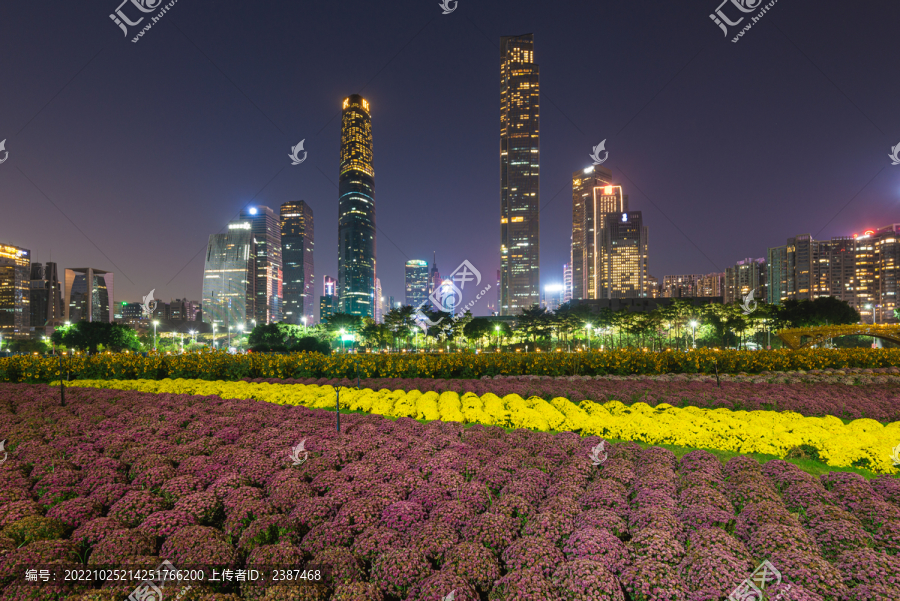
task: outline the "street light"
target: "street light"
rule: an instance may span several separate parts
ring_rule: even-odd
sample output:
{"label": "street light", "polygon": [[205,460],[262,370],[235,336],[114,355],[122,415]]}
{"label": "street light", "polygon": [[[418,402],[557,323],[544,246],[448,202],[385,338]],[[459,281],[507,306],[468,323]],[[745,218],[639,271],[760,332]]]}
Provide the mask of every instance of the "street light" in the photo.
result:
{"label": "street light", "polygon": [[192,345],[195,345],[196,343],[196,333],[198,333],[194,330],[190,330],[189,333],[191,335],[192,339]]}
{"label": "street light", "polygon": [[301,319],[302,324],[303,322],[305,334],[308,330],[307,325],[307,318],[308,317],[304,316]]}
{"label": "street light", "polygon": [[215,322],[212,322],[212,345],[216,350],[216,327],[217,327]]}
{"label": "street light", "polygon": [[586,326],[585,326],[588,332],[588,339],[589,353],[591,350],[591,335],[592,325],[588,323]]}
{"label": "street light", "polygon": [[694,349],[696,349],[695,330],[699,323],[695,320],[691,320],[690,324],[692,328],[692,345]]}
{"label": "street light", "polygon": [[499,354],[500,350],[499,342],[500,334],[500,327],[498,324],[496,327],[495,325],[495,330],[497,333],[497,351]]}
{"label": "street light", "polygon": [[157,349],[157,327],[159,322],[157,321],[153,321],[154,331],[154,351],[158,350]]}
{"label": "street light", "polygon": [[239,324],[237,327],[238,331],[240,332],[239,337],[238,343],[241,348],[242,346],[242,337],[244,328],[244,324]]}
{"label": "street light", "polygon": [[344,352],[344,335],[346,332],[347,331],[343,328],[340,329],[341,339],[341,344],[342,352]]}

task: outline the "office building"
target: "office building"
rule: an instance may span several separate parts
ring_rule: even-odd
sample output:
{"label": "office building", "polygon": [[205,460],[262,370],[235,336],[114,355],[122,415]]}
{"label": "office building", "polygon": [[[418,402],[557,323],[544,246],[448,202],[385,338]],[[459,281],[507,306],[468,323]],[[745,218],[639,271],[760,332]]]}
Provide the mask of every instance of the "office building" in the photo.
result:
{"label": "office building", "polygon": [[573,215],[571,245],[572,277],[573,299],[596,298],[594,271],[596,263],[595,236],[595,224],[603,225],[607,214],[627,212],[627,197],[622,196],[621,187],[612,187],[612,172],[603,166],[592,166],[573,173]]}
{"label": "office building", "polygon": [[405,267],[405,304],[415,308],[426,302],[430,293],[429,271],[427,262],[423,260],[411,260],[406,262]]}
{"label": "office building", "polygon": [[305,201],[283,203],[280,208],[281,226],[281,239],[283,270],[283,318],[286,323],[301,325],[304,321],[308,324],[313,322],[315,314],[314,305],[315,296],[314,265],[314,230],[313,211]]}
{"label": "office building", "polygon": [[542,292],[541,307],[551,312],[554,312],[558,310],[563,298],[565,291],[565,284],[549,284],[544,286]]}
{"label": "office building", "polygon": [[31,254],[29,250],[8,244],[0,244],[0,333],[6,336],[25,335],[30,331],[31,321],[30,301],[31,297],[31,273],[30,266]]}
{"label": "office building", "polygon": [[343,100],[340,157],[339,192],[338,271],[338,283],[341,311],[352,315],[373,317],[374,313],[376,266],[376,226],[374,180],[372,124],[369,103],[359,95],[353,95]]}
{"label": "office building", "polygon": [[736,302],[742,303],[750,292],[754,291],[754,300],[763,301],[768,298],[767,285],[767,266],[766,259],[762,258],[756,259],[748,258],[736,263],[734,267],[727,267],[725,273],[725,288],[724,300],[725,304]]}
{"label": "office building", "polygon": [[210,235],[205,263],[202,303],[202,320],[226,331],[228,327],[248,324],[257,314],[255,304],[259,297],[256,293],[255,287],[259,279],[257,275],[257,260],[258,252],[254,240],[257,239],[253,231],[253,220],[237,220],[229,223],[227,233]]}
{"label": "office building", "polygon": [[115,310],[114,301],[114,273],[91,268],[65,269],[65,291],[66,295],[65,310],[65,321],[73,323],[80,321],[113,323]]}
{"label": "office building", "polygon": [[443,280],[442,279],[438,268],[436,264],[436,253],[433,254],[433,263],[429,274],[428,291],[429,296],[433,294],[440,289],[441,284]]}
{"label": "office building", "polygon": [[647,287],[648,291],[647,296],[650,298],[657,298],[661,297],[661,287],[658,279],[654,276],[648,274],[647,279]]}
{"label": "office building", "polygon": [[248,206],[240,211],[240,222],[249,223],[255,246],[255,318],[258,324],[279,323],[282,319],[282,293],[283,271],[281,236],[281,225],[279,217],[272,209],[266,206]]}
{"label": "office building", "polygon": [[643,225],[642,215],[639,211],[606,214],[605,222],[599,232],[600,236],[595,233],[599,248],[599,253],[595,276],[597,283],[597,298],[607,299],[638,298],[651,296],[649,276],[648,241],[648,227]]}
{"label": "office building", "polygon": [[540,302],[540,238],[539,234],[540,192],[540,162],[539,125],[540,103],[539,68],[534,59],[534,38],[532,34],[501,37],[500,52],[500,118],[500,188],[501,252],[500,315],[517,315],[522,310]]}
{"label": "office building", "polygon": [[337,280],[331,277],[326,275],[323,279],[323,296],[338,296],[337,289]]}
{"label": "office building", "polygon": [[338,297],[334,296],[322,296],[320,299],[320,313],[319,315],[320,323],[324,324],[327,323],[331,316],[340,311],[338,305]]}
{"label": "office building", "polygon": [[64,320],[64,312],[61,285],[58,276],[57,263],[49,262],[44,265],[37,263],[31,263],[30,302],[30,327],[56,326],[61,325]]}

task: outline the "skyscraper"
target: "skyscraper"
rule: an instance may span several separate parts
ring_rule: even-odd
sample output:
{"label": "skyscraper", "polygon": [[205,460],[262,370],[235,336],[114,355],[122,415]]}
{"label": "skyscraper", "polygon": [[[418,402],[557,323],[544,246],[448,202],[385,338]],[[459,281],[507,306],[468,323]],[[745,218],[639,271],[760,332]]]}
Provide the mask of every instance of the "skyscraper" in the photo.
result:
{"label": "skyscraper", "polygon": [[[572,297],[576,299],[596,298],[593,284],[594,268],[596,261],[594,245],[594,224],[599,223],[602,227],[606,214],[613,212],[623,212],[628,210],[626,197],[622,197],[619,189],[616,196],[604,195],[606,187],[612,185],[612,172],[603,166],[592,166],[573,174],[573,218],[571,250],[572,267]],[[599,210],[599,217],[595,215],[595,205]]]}
{"label": "skyscraper", "polygon": [[23,333],[29,330],[31,323],[30,300],[30,260],[31,254],[29,250],[10,245],[0,244],[0,333],[4,334]]}
{"label": "skyscraper", "polygon": [[643,225],[641,211],[611,213],[605,216],[605,223],[601,231],[602,237],[598,238],[599,256],[597,266],[598,294],[596,298],[608,299],[631,298],[644,298],[652,296],[651,283],[649,279],[648,242],[648,228]]}
{"label": "skyscraper", "polygon": [[501,258],[500,315],[514,315],[540,301],[540,251],[539,220],[540,202],[539,179],[540,150],[539,139],[539,110],[540,106],[539,67],[534,61],[534,43],[533,34],[501,37],[500,52],[501,81],[500,86],[500,131],[501,239],[500,244]]}
{"label": "skyscraper", "polygon": [[282,316],[282,301],[283,297],[282,286],[282,255],[280,223],[279,218],[272,209],[266,206],[252,206],[243,208],[240,214],[240,220],[251,224],[250,230],[253,236],[255,245],[256,278],[255,287],[255,318],[258,324],[280,323]]}
{"label": "skyscraper", "polygon": [[573,299],[573,282],[572,263],[565,263],[563,269],[563,282],[564,290],[562,300],[563,303],[567,303]]}
{"label": "skyscraper", "polygon": [[299,325],[303,323],[302,317],[306,317],[306,324],[312,324],[314,317],[314,230],[313,211],[305,201],[283,203],[280,208],[281,224],[281,242],[283,266],[283,307],[284,321],[291,324]]}
{"label": "skyscraper", "polygon": [[67,300],[65,304],[65,320],[71,322],[85,321],[92,322],[114,322],[114,273],[90,268],[65,269],[65,289]]}
{"label": "skyscraper", "polygon": [[30,327],[42,327],[46,325],[61,325],[64,314],[62,303],[61,290],[56,263],[49,262],[45,265],[37,263],[31,263],[30,301]]}
{"label": "skyscraper", "polygon": [[353,95],[343,100],[339,182],[338,283],[341,311],[356,316],[374,316],[376,265],[376,233],[372,129],[369,102],[358,95]]}
{"label": "skyscraper", "polygon": [[337,281],[330,276],[325,275],[323,281],[323,296],[338,296],[337,289]]}
{"label": "skyscraper", "polygon": [[428,294],[429,296],[440,290],[442,279],[438,268],[436,264],[436,253],[433,254],[433,263],[430,271],[428,285]]}
{"label": "skyscraper", "polygon": [[736,301],[741,303],[750,292],[755,290],[754,298],[758,300],[767,299],[767,289],[766,282],[767,272],[766,259],[762,258],[756,259],[748,258],[736,263],[734,267],[726,267],[725,278],[724,302],[728,304]]}
{"label": "skyscraper", "polygon": [[423,260],[411,260],[406,262],[405,267],[405,304],[409,306],[416,307],[427,301],[429,294],[429,271],[427,262]]}
{"label": "skyscraper", "polygon": [[384,309],[383,308],[383,300],[381,283],[379,278],[376,278],[375,282],[374,303],[374,321],[379,324],[383,322]]}
{"label": "skyscraper", "polygon": [[257,254],[252,220],[237,220],[229,224],[227,233],[210,235],[205,263],[202,303],[202,321],[224,328],[245,324],[251,319],[256,319],[255,303],[257,298],[255,287],[258,280],[256,272]]}

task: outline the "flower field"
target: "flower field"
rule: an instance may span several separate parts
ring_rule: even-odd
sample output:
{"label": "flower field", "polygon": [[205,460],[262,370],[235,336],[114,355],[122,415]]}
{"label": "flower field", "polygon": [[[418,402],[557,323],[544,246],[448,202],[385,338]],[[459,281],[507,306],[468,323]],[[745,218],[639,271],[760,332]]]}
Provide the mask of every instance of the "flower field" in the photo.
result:
{"label": "flower field", "polygon": [[[883,382],[848,386],[836,384],[794,382],[789,384],[772,384],[764,381],[724,381],[717,387],[714,378],[701,376],[702,380],[676,377],[664,380],[658,379],[614,377],[548,379],[512,378],[480,380],[394,379],[360,379],[360,387],[378,390],[385,388],[407,391],[473,393],[479,396],[490,393],[503,397],[512,393],[527,398],[536,396],[547,400],[563,397],[575,402],[589,400],[601,403],[618,400],[626,404],[644,402],[652,406],[667,404],[678,407],[693,406],[712,409],[793,411],[809,417],[835,416],[846,419],[868,418],[885,423],[900,420],[900,381],[890,375],[890,384]],[[356,379],[257,379],[248,381],[275,384],[304,384],[356,386]]]}
{"label": "flower field", "polygon": [[[828,368],[888,368],[900,365],[900,349],[837,349],[749,351],[699,349],[691,352],[645,352],[638,350],[572,353],[459,353],[423,355],[397,354],[335,354],[327,356],[315,353],[231,355],[227,353],[206,351],[174,355],[101,354],[88,357],[81,354],[64,358],[62,370],[83,379],[143,379],[182,378],[231,381],[246,378],[356,377],[357,370],[361,377],[409,378],[477,378],[500,375],[533,375],[546,376],[660,374],[675,373],[714,373],[717,365],[720,373],[759,373],[765,371],[821,370]],[[0,382],[46,382],[60,378],[60,361],[55,357],[19,356],[0,359]]]}
{"label": "flower field", "polygon": [[[7,435],[9,456],[0,466],[0,599],[122,600],[131,590],[120,585],[93,586],[81,582],[62,593],[58,587],[21,584],[18,574],[29,564],[80,561],[93,565],[137,563],[245,567],[260,565],[317,563],[329,567],[325,583],[300,587],[275,586],[263,591],[239,583],[196,585],[184,593],[185,601],[225,601],[243,599],[322,601],[441,601],[454,590],[456,601],[712,601],[725,599],[765,559],[781,572],[786,598],[795,601],[900,600],[900,481],[884,475],[870,482],[854,474],[835,472],[818,478],[778,459],[764,465],[743,456],[724,464],[706,451],[694,451],[677,460],[670,451],[627,443],[609,446],[596,466],[589,455],[601,438],[435,421],[425,425],[409,418],[390,420],[378,415],[344,415],[339,435],[333,413],[317,409],[208,396],[69,388],[66,406],[60,406],[58,391],[43,385],[0,385],[0,429]],[[308,456],[296,467],[288,455],[303,440]]]}
{"label": "flower field", "polygon": [[[618,401],[575,403],[563,397],[546,400],[536,397],[525,399],[514,393],[502,398],[490,392],[483,395],[396,390],[346,389],[340,393],[340,408],[398,418],[407,417],[422,420],[436,420],[541,431],[567,431],[616,439],[748,453],[758,453],[785,457],[790,450],[804,445],[815,449],[823,462],[834,467],[863,467],[879,473],[893,473],[892,449],[900,443],[900,421],[884,425],[872,419],[857,419],[848,424],[833,416],[806,417],[794,412],[758,411],[732,411],[725,409],[680,408],[665,404],[654,407],[642,402],[627,406]],[[202,380],[116,380],[102,381],[81,380],[71,383],[78,387],[110,388],[164,394],[214,395],[227,399],[250,399],[276,404],[328,409],[337,407],[336,390],[333,386],[297,385],[239,382],[213,382]]]}

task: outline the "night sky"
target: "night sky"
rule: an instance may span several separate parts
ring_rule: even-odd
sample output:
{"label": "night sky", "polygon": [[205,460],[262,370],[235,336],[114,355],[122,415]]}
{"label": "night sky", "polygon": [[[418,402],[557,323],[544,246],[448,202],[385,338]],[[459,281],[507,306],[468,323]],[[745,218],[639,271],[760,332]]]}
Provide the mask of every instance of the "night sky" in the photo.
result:
{"label": "night sky", "polygon": [[[709,273],[765,252],[795,234],[846,235],[899,221],[900,170],[887,156],[900,139],[900,80],[897,76],[900,4],[893,0],[841,1],[781,0],[735,44],[709,18],[721,0],[678,2],[479,2],[460,0],[454,13],[442,15],[438,0],[387,2],[311,2],[179,0],[136,44],[122,32],[109,17],[121,0],[84,2],[4,2],[0,8],[0,133],[10,157],[0,167],[0,240],[32,249],[34,260],[115,271],[117,301],[137,301],[155,287],[157,298],[200,298],[204,255],[209,234],[218,232],[249,203],[278,207],[285,201],[304,199],[315,212],[315,265],[317,297],[324,275],[337,276],[337,190],[341,100],[358,92],[370,101],[373,122],[378,240],[377,268],[386,294],[403,299],[403,262],[436,256],[445,275],[468,258],[494,287],[499,262],[499,36],[532,32],[541,73],[541,284],[561,283],[571,236],[571,172],[589,166],[591,148],[605,138],[609,166],[650,229],[650,274]],[[309,155],[303,164],[291,167],[288,153],[303,138]],[[487,313],[484,300],[472,312]]]}

